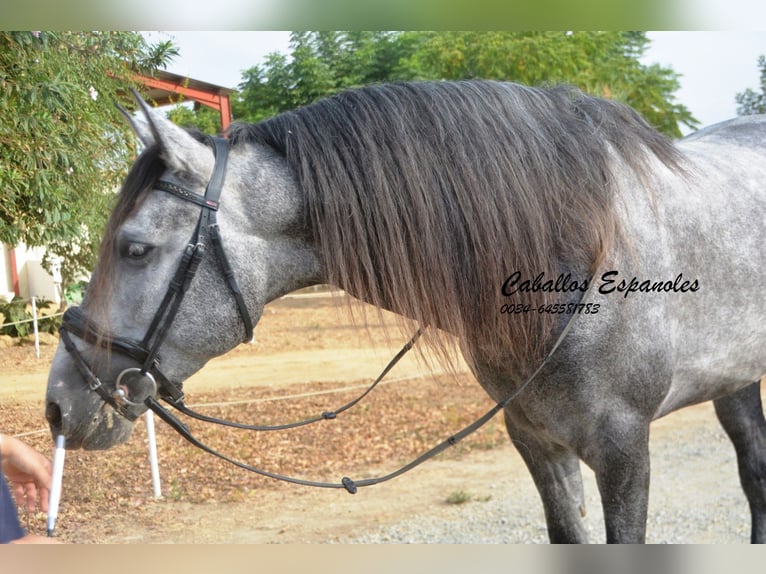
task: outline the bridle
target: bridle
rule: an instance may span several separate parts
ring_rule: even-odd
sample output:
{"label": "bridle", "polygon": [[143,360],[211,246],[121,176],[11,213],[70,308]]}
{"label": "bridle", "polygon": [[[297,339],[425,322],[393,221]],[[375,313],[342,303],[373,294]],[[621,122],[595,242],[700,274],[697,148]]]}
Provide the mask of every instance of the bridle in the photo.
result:
{"label": "bridle", "polygon": [[[343,488],[353,494],[360,487],[381,483],[401,475],[443,451],[479,429],[509,404],[529,385],[548,363],[571,328],[575,314],[570,316],[555,342],[535,371],[504,400],[498,402],[480,418],[397,470],[384,476],[356,481],[344,476],[339,483],[314,481],[290,477],[257,468],[226,456],[206,445],[193,436],[188,427],[155,399],[155,395],[182,413],[198,420],[247,430],[266,431],[282,430],[333,419],[365,398],[383,379],[394,366],[414,345],[421,335],[419,329],[385,367],[381,373],[362,394],[337,409],[293,423],[269,426],[244,424],[202,415],[185,406],[182,388],[167,378],[160,369],[160,348],[202,260],[209,244],[212,248],[224,278],[235,300],[244,329],[243,341],[252,340],[253,324],[222,243],[216,216],[225,176],[229,147],[227,139],[210,137],[216,161],[204,197],[173,182],[158,180],[153,187],[200,206],[200,215],[194,232],[154,317],[142,340],[114,336],[99,329],[79,307],[72,307],[65,312],[60,329],[61,340],[80,374],[91,389],[126,419],[133,421],[148,407],[189,442],[204,451],[239,467],[266,477],[301,485],[328,488]],[[116,378],[114,388],[107,388],[84,358],[69,333],[85,341],[130,358],[142,366],[126,368]],[[136,401],[134,394],[142,397]]]}
{"label": "bridle", "polygon": [[[65,312],[60,330],[62,340],[76,367],[90,387],[118,412],[130,420],[135,420],[143,409],[143,398],[139,401],[131,399],[130,390],[140,390],[142,395],[151,396],[158,394],[161,398],[182,403],[184,395],[181,388],[166,377],[160,370],[160,348],[205,255],[207,248],[211,246],[218,261],[224,278],[235,300],[244,328],[243,342],[252,340],[253,324],[223,245],[216,216],[225,177],[229,148],[229,142],[222,138],[209,138],[215,157],[215,164],[204,197],[170,181],[160,180],[154,184],[154,189],[161,190],[200,207],[200,214],[196,227],[146,333],[141,341],[105,333],[86,317],[81,308],[73,307]],[[69,333],[89,342],[133,359],[142,366],[125,369],[117,376],[114,389],[107,389],[81,355]]]}

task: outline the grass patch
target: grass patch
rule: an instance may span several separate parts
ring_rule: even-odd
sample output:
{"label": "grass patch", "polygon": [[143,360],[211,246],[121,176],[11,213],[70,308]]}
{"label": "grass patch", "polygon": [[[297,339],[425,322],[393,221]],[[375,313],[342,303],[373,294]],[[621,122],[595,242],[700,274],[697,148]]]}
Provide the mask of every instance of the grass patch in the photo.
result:
{"label": "grass patch", "polygon": [[471,501],[473,497],[469,492],[462,490],[458,490],[452,492],[446,499],[446,504],[458,505],[467,503]]}

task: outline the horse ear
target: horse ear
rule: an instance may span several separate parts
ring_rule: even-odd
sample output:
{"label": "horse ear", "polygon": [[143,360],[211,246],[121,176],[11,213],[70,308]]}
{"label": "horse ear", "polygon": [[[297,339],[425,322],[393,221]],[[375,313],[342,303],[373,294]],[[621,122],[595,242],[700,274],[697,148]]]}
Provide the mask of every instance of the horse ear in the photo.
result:
{"label": "horse ear", "polygon": [[212,151],[182,128],[173,123],[162,114],[151,107],[141,98],[137,92],[132,91],[140,109],[136,114],[129,117],[129,122],[142,143],[148,147],[156,143],[160,145],[162,157],[171,169],[181,174],[198,177],[203,182],[209,178],[214,162]]}
{"label": "horse ear", "polygon": [[132,129],[141,142],[146,147],[151,147],[156,141],[154,134],[145,117],[138,113],[132,114],[120,105],[116,103],[116,106],[129,123]]}

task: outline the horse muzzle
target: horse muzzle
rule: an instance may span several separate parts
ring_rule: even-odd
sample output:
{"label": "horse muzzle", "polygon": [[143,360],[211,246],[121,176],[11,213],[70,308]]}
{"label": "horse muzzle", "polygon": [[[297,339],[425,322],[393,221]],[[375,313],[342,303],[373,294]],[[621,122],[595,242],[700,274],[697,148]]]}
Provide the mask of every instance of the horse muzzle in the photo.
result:
{"label": "horse muzzle", "polygon": [[[87,319],[79,307],[74,307],[67,310],[64,316],[60,330],[61,340],[80,376],[87,383],[88,387],[127,418],[135,419],[138,415],[132,414],[138,409],[140,414],[146,410],[143,403],[147,398],[159,395],[168,400],[183,400],[182,388],[168,380],[159,369],[159,358],[156,352],[148,349],[145,341],[140,342],[132,339],[106,334]],[[115,383],[108,388],[103,384],[70,335],[70,333],[94,347],[99,347],[117,357],[121,357],[142,367],[133,366],[122,368],[115,378]]]}
{"label": "horse muzzle", "polygon": [[155,357],[147,370],[145,364],[148,351],[137,341],[105,335],[88,320],[79,308],[71,308],[65,314],[60,332],[62,346],[52,365],[46,400],[46,418],[54,435],[61,434],[67,437],[68,448],[103,449],[125,441],[129,437],[135,420],[147,410],[145,400],[159,396],[172,400],[183,395],[179,386],[172,384],[159,370],[159,359]]}
{"label": "horse muzzle", "polygon": [[69,359],[69,355],[62,350],[54,360],[46,394],[45,414],[52,436],[65,435],[67,449],[101,450],[124,442],[131,436],[135,418],[139,413],[138,409],[132,412],[125,410],[121,413],[82,383],[80,376]]}

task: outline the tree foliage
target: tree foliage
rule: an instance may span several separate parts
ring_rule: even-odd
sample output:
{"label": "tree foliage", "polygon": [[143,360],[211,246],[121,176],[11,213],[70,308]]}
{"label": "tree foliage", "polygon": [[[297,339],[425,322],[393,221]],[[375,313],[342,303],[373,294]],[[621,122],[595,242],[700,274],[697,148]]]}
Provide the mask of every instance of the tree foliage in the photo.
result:
{"label": "tree foliage", "polygon": [[290,55],[273,53],[261,64],[245,71],[233,109],[237,120],[256,121],[305,104],[347,88],[375,82],[405,80],[452,80],[478,78],[513,81],[529,85],[571,84],[593,95],[620,100],[634,107],[661,131],[672,137],[681,136],[681,125],[695,127],[698,123],[686,107],[674,101],[674,94],[679,86],[677,73],[658,65],[644,65],[640,61],[650,42],[642,32],[420,32],[333,32],[296,32],[291,35]]}
{"label": "tree foliage", "polygon": [[134,140],[115,106],[120,100],[129,105],[128,87],[135,85],[132,74],[164,65],[177,51],[168,41],[149,46],[139,34],[130,32],[0,32],[0,215],[0,241],[10,245],[46,246],[50,255],[63,257],[62,273],[65,283],[92,267],[97,244],[116,188],[124,175],[128,159],[135,154]]}
{"label": "tree foliage", "polygon": [[748,88],[743,92],[737,94],[735,100],[738,105],[737,110],[737,115],[743,115],[766,114],[766,56],[760,55],[758,61],[758,66],[760,70],[760,91],[756,91],[752,89]]}
{"label": "tree foliage", "polygon": [[383,31],[356,31],[350,32],[321,31],[317,32],[292,32],[290,44],[290,56],[276,52],[269,55],[263,65],[257,65],[243,72],[243,79],[239,86],[239,95],[233,103],[233,114],[238,120],[254,122],[300,106],[347,88],[385,81],[414,79],[415,73],[399,64],[412,54],[414,38],[399,33]]}
{"label": "tree foliage", "polygon": [[178,105],[167,111],[167,117],[179,126],[198,130],[206,134],[215,135],[220,134],[222,130],[220,113],[212,108],[201,105],[196,105],[191,109],[183,105]]}

